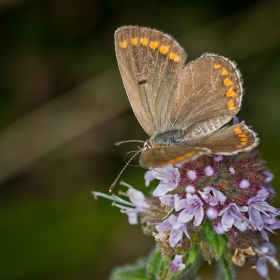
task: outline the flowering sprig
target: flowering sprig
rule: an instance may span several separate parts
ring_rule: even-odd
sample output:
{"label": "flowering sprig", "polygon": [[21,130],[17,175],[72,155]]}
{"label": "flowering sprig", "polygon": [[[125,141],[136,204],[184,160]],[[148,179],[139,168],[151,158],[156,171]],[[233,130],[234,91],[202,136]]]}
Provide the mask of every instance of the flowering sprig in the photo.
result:
{"label": "flowering sprig", "polygon": [[255,248],[256,256],[256,264],[254,267],[259,274],[267,280],[269,280],[267,262],[280,271],[280,267],[278,262],[275,256],[276,252],[276,248],[275,247],[272,243],[266,242]]}
{"label": "flowering sprig", "polygon": [[147,203],[144,195],[142,192],[135,189],[131,186],[125,182],[121,182],[120,184],[125,186],[129,188],[128,189],[126,193],[120,192],[120,195],[127,196],[130,200],[130,202],[120,197],[113,194],[112,196],[102,193],[93,191],[92,193],[96,199],[98,196],[106,198],[113,201],[112,205],[117,207],[121,209],[121,212],[127,214],[129,219],[129,224],[133,225],[138,223],[138,215],[142,213],[145,213],[149,207],[148,203]]}
{"label": "flowering sprig", "polygon": [[[149,169],[145,175],[145,183],[147,187],[153,179],[161,180],[158,185],[152,192],[152,196],[147,197],[141,192],[124,183],[121,183],[129,188],[127,194],[131,201],[127,201],[117,196],[110,196],[95,192],[94,195],[106,197],[114,201],[114,205],[121,208],[123,213],[128,214],[130,224],[136,224],[139,216],[145,234],[153,235],[158,244],[157,255],[159,251],[162,259],[162,269],[155,276],[164,279],[176,279],[180,273],[187,273],[191,280],[190,274],[194,267],[198,266],[199,255],[207,261],[216,260],[223,268],[228,267],[229,274],[233,265],[242,266],[249,257],[254,262],[256,270],[264,278],[268,279],[267,261],[279,270],[279,266],[275,256],[275,247],[269,243],[269,234],[280,228],[280,222],[278,218],[280,211],[271,205],[272,200],[275,193],[270,183],[273,176],[266,168],[263,161],[259,159],[256,151],[230,156],[202,156],[196,160],[185,164],[179,164],[175,166],[168,165],[161,168]],[[171,271],[166,275],[166,268]],[[196,258],[191,257],[195,253]]]}

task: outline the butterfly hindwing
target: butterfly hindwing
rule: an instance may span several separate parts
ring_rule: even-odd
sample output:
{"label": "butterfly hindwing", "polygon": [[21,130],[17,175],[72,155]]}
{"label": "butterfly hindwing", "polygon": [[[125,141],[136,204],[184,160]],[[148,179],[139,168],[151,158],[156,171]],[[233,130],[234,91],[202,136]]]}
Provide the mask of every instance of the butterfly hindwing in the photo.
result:
{"label": "butterfly hindwing", "polygon": [[235,125],[223,128],[213,133],[191,142],[180,143],[179,145],[167,146],[156,146],[146,150],[141,154],[140,161],[140,165],[144,167],[152,167],[163,166],[167,164],[174,164],[180,162],[182,163],[194,160],[204,154],[210,154],[231,155],[240,152],[250,150],[258,145],[259,140],[253,131],[243,124],[237,124]]}
{"label": "butterfly hindwing", "polygon": [[193,143],[194,146],[200,148],[206,148],[210,150],[212,155],[213,154],[230,155],[239,152],[246,151],[250,150],[258,145],[259,141],[254,132],[245,125],[240,123],[235,125],[223,128],[211,134],[201,138],[197,142]]}
{"label": "butterfly hindwing", "polygon": [[211,133],[215,131],[225,124],[239,111],[243,93],[241,79],[241,75],[234,63],[223,57],[211,54],[206,54],[198,59],[188,64],[180,73],[180,84],[174,96],[173,101],[169,106],[166,123],[166,128],[172,124],[172,127],[186,130],[189,138],[196,138]]}

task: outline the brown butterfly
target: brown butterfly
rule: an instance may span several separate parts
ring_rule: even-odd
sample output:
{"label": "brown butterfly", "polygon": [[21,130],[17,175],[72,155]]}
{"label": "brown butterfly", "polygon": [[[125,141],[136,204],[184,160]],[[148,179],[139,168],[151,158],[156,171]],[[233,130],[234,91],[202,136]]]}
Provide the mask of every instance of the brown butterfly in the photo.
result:
{"label": "brown butterfly", "polygon": [[140,157],[140,164],[144,167],[156,167],[180,162],[184,163],[195,159],[204,154],[232,155],[239,152],[251,150],[258,144],[259,140],[254,132],[242,123],[224,127],[240,109],[243,93],[240,73],[233,62],[224,57],[213,54],[206,53],[196,60],[185,65],[187,55],[182,48],[172,37],[157,30],[135,26],[126,26],[118,29],[115,33],[115,45],[118,64],[126,91],[133,110],[139,122],[150,138],[146,141]]}

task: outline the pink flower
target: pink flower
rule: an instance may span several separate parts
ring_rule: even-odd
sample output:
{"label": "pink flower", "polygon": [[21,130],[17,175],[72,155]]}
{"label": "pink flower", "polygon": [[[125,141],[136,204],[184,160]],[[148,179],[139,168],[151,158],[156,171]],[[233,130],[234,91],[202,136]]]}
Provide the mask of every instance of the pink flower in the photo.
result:
{"label": "pink flower", "polygon": [[178,216],[172,215],[168,218],[168,219],[159,224],[154,228],[156,228],[158,232],[169,231],[170,231],[169,242],[169,243],[171,247],[175,247],[180,241],[182,241],[183,236],[183,232],[188,238],[190,238],[188,233],[186,223],[183,223],[178,220]]}
{"label": "pink flower", "polygon": [[217,215],[222,216],[221,221],[222,227],[225,232],[229,231],[233,225],[238,229],[241,231],[246,231],[247,227],[251,227],[249,220],[240,213],[242,212],[246,212],[248,211],[248,207],[244,206],[242,207],[238,207],[235,203],[231,203]]}
{"label": "pink flower", "polygon": [[161,180],[159,184],[155,190],[153,191],[153,195],[157,197],[164,195],[168,192],[174,190],[178,185],[180,178],[180,174],[178,170],[179,169],[171,166],[172,165],[167,165],[163,168],[154,168],[153,171],[153,175],[156,179]]}
{"label": "pink flower", "polygon": [[203,204],[199,197],[196,195],[192,195],[188,192],[187,195],[186,199],[181,199],[183,200],[178,201],[177,207],[178,211],[182,210],[179,215],[178,221],[182,223],[186,223],[193,219],[194,217],[194,225],[198,227],[201,223],[203,219],[204,215]]}
{"label": "pink flower", "polygon": [[171,273],[172,273],[178,270],[179,271],[183,270],[184,269],[186,265],[182,263],[183,256],[181,255],[176,254],[172,262],[167,266],[166,267],[165,269],[169,268],[171,269]]}
{"label": "pink flower", "polygon": [[209,205],[214,206],[218,205],[219,201],[222,205],[226,200],[226,196],[221,192],[215,189],[214,187],[209,186],[204,188],[203,187],[203,191],[204,192],[200,191],[199,192],[201,196]]}

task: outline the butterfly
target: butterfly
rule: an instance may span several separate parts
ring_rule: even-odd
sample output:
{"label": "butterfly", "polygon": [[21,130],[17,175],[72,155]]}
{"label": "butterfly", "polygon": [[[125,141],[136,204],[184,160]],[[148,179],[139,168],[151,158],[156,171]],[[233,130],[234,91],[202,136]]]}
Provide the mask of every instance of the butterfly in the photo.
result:
{"label": "butterfly", "polygon": [[215,54],[205,53],[199,58],[186,64],[187,55],[181,46],[172,37],[157,30],[135,26],[124,26],[115,31],[115,47],[118,64],[126,92],[133,110],[139,122],[150,138],[146,141],[140,157],[140,165],[144,167],[158,167],[172,164],[189,162],[205,154],[233,155],[239,152],[248,151],[257,146],[259,140],[251,129],[243,123],[225,126],[240,110],[243,93],[241,75],[235,63],[224,57]]}

